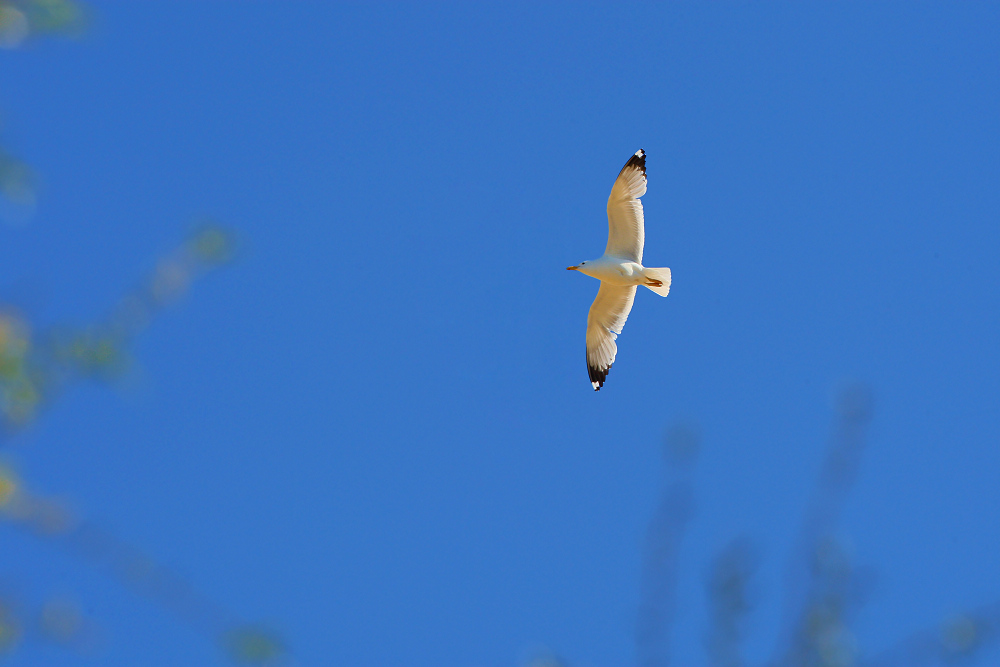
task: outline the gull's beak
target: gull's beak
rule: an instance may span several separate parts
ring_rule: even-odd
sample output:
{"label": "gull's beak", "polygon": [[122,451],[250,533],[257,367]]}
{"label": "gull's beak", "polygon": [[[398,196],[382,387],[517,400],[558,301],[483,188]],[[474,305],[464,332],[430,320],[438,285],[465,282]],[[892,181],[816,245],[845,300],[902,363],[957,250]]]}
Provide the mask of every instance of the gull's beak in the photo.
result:
{"label": "gull's beak", "polygon": [[576,266],[571,266],[566,268],[568,269],[566,270],[576,270],[579,268]]}

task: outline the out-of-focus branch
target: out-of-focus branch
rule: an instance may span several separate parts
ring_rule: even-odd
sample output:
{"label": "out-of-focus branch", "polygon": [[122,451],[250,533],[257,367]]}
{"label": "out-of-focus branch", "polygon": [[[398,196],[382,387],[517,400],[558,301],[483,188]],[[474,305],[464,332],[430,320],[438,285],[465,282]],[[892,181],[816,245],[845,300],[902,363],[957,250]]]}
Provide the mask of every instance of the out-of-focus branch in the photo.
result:
{"label": "out-of-focus branch", "polygon": [[636,643],[638,663],[641,667],[666,667],[669,663],[668,639],[674,606],[680,544],[694,511],[694,497],[691,476],[701,440],[695,428],[684,425],[676,425],[667,431],[664,449],[667,480],[657,509],[649,524],[643,556],[641,594],[636,631]]}
{"label": "out-of-focus branch", "polygon": [[948,619],[936,628],[922,630],[914,633],[895,646],[860,663],[863,667],[916,667],[931,665],[971,664],[987,650],[1000,642],[1000,601],[959,614]]}
{"label": "out-of-focus branch", "polygon": [[[75,382],[88,378],[109,381],[121,376],[130,366],[129,344],[165,306],[183,295],[198,278],[232,258],[235,246],[233,234],[210,222],[159,261],[155,269],[117,304],[109,316],[87,327],[61,327],[38,332],[19,309],[0,303],[0,435],[23,428],[35,420],[43,410]],[[108,572],[118,581],[165,608],[216,639],[234,662],[262,665],[288,665],[291,655],[273,633],[262,627],[242,623],[150,557],[70,510],[64,502],[34,493],[10,469],[0,466],[0,520],[11,524]],[[32,634],[68,647],[90,646],[92,623],[82,617],[77,606],[64,601],[47,602],[38,613],[26,612],[26,605],[14,603],[14,596],[0,594],[0,653],[16,646],[29,627],[39,631]],[[0,0],[0,48],[16,49],[43,35],[80,35],[88,21],[85,6],[72,0]],[[0,147],[0,218],[8,218],[13,205],[16,220],[34,208],[38,182],[29,166]]]}
{"label": "out-of-focus branch", "polygon": [[749,588],[750,581],[756,569],[757,557],[748,538],[742,537],[733,541],[716,559],[710,571],[707,583],[710,615],[710,624],[706,642],[709,664],[715,667],[741,667],[744,663],[741,651],[743,621],[752,609]]}
{"label": "out-of-focus branch", "polygon": [[[68,0],[0,0],[0,49],[17,49],[35,38],[52,35],[77,36],[83,33],[87,23],[87,12],[82,4]],[[0,222],[23,222],[30,219],[36,203],[38,188],[38,180],[33,170],[25,163],[0,146]]]}
{"label": "out-of-focus branch", "polygon": [[51,597],[38,606],[32,605],[5,587],[0,594],[0,656],[14,652],[27,635],[80,655],[93,656],[98,653],[104,641],[102,628],[84,613],[82,606],[74,598],[63,596]]}
{"label": "out-of-focus branch", "polygon": [[231,259],[235,251],[234,235],[214,223],[205,224],[186,241],[159,261],[156,267],[137,287],[122,298],[108,317],[94,324],[83,327],[57,327],[49,331],[35,332],[26,316],[14,308],[0,305],[0,432],[11,432],[30,424],[43,409],[75,382],[87,378],[107,381],[119,377],[128,369],[130,362],[129,347],[133,338],[144,329],[161,310],[187,292],[196,280]]}
{"label": "out-of-focus branch", "polygon": [[30,206],[34,205],[36,193],[35,176],[31,169],[24,163],[0,148],[0,194],[8,199],[13,203],[20,205]]}
{"label": "out-of-focus branch", "polygon": [[870,392],[865,385],[855,384],[843,390],[837,398],[835,420],[829,450],[812,499],[805,516],[796,560],[788,572],[790,627],[776,664],[788,667],[847,667],[856,663],[858,650],[848,623],[861,604],[865,578],[853,565],[848,548],[837,529],[843,503],[855,481],[865,441],[865,434],[872,413]]}
{"label": "out-of-focus branch", "polygon": [[[101,569],[128,588],[168,610],[199,631],[215,639],[233,660],[241,663],[273,666],[289,664],[289,654],[282,641],[266,628],[245,623],[201,594],[185,580],[140,550],[118,539],[114,535],[76,513],[64,501],[35,493],[9,468],[0,467],[0,519]],[[49,629],[49,638],[69,647],[90,646],[93,624],[76,617],[64,605],[51,608],[42,618],[42,630]],[[23,634],[24,614],[15,614],[0,596],[0,649],[6,643],[12,648]]]}
{"label": "out-of-focus branch", "polygon": [[50,35],[61,35],[76,36],[82,33],[86,25],[86,11],[82,4],[69,0],[0,0],[0,48],[12,49],[18,48],[30,39]]}
{"label": "out-of-focus branch", "polygon": [[[0,308],[0,424],[8,431],[26,426],[74,382],[89,378],[105,381],[119,377],[129,366],[128,346],[162,309],[185,294],[198,279],[235,256],[235,236],[216,224],[206,224],[158,262],[155,269],[119,302],[107,318],[83,328],[63,327],[35,334],[26,317],[12,308]],[[62,501],[35,493],[9,469],[0,468],[0,518],[102,569],[124,585],[165,608],[218,641],[232,659],[245,664],[288,665],[289,654],[283,643],[265,628],[243,623],[199,593],[188,583],[138,549],[119,540],[110,533],[76,514]],[[0,602],[0,611],[8,609],[6,617],[0,613],[0,646],[16,643],[26,623]],[[63,620],[61,628],[68,628],[66,616],[54,616]],[[68,637],[65,643],[78,641]]]}

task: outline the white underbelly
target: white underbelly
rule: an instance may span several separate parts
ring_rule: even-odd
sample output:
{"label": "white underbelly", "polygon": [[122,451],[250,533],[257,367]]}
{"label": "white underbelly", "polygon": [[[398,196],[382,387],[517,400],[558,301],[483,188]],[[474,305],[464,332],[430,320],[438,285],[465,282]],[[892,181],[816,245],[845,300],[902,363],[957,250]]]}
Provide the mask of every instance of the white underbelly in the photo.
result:
{"label": "white underbelly", "polygon": [[634,262],[625,262],[618,264],[602,266],[599,277],[602,281],[612,285],[621,286],[629,286],[641,284],[644,282],[642,274],[643,270],[642,266]]}

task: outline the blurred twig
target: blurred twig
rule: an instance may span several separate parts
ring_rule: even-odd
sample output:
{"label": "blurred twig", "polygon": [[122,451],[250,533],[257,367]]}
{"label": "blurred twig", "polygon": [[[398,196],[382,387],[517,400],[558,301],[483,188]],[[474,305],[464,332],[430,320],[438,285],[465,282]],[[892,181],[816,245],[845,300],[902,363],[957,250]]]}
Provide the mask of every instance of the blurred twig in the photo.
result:
{"label": "blurred twig", "polygon": [[[869,591],[871,575],[853,563],[848,545],[838,524],[843,505],[857,478],[867,428],[872,418],[872,396],[865,385],[851,385],[838,395],[829,449],[802,524],[798,546],[788,572],[788,620],[775,657],[769,667],[926,667],[973,663],[1000,642],[1000,602],[958,614],[935,628],[914,633],[895,647],[867,659],[850,628]],[[667,639],[674,606],[679,544],[692,515],[693,499],[689,473],[697,441],[690,429],[674,428],[667,437],[671,476],[650,526],[645,550],[637,643],[640,666],[661,667],[669,664]],[[756,556],[747,538],[738,538],[723,551],[710,568],[707,584],[709,600],[709,629],[706,636],[707,662],[714,667],[740,667],[746,663],[740,651],[744,620],[752,609],[749,583],[756,566]],[[669,456],[671,451],[690,453],[678,460]]]}
{"label": "blurred twig", "polygon": [[[201,594],[182,578],[140,550],[118,539],[114,535],[80,516],[60,500],[35,493],[10,469],[0,467],[0,518],[104,571],[128,588],[168,610],[198,630],[217,640],[225,651],[237,662],[260,665],[288,665],[288,651],[272,631],[260,626],[246,624]],[[90,626],[74,616],[65,604],[49,608],[42,620],[48,621],[49,635],[64,645],[89,644]],[[24,621],[18,620],[4,624],[4,617],[0,614],[0,647],[4,636],[4,627],[8,628],[7,636],[15,643]],[[9,619],[18,619],[18,615],[10,613]]]}
{"label": "blurred twig", "polygon": [[669,663],[668,639],[676,592],[677,561],[681,542],[694,509],[691,475],[700,444],[697,431],[690,426],[677,425],[668,430],[664,444],[664,453],[668,477],[657,509],[648,527],[643,557],[641,595],[636,631],[636,642],[639,665],[643,667],[666,667]]}
{"label": "blurred twig", "polygon": [[1000,641],[1000,601],[964,612],[947,619],[936,628],[923,630],[914,633],[895,646],[860,663],[863,667],[916,667],[938,665],[970,664],[980,655]]}
{"label": "blurred twig", "polygon": [[756,568],[756,555],[748,538],[742,537],[733,541],[716,559],[711,569],[707,584],[710,614],[710,626],[706,641],[709,664],[715,667],[741,667],[744,663],[741,651],[743,621],[752,609],[749,588],[749,583]]}
{"label": "blurred twig", "polygon": [[[0,0],[0,49],[12,50],[17,49],[34,39],[49,35],[77,36],[83,33],[87,20],[87,12],[82,4],[68,0]],[[37,198],[38,180],[33,170],[25,163],[0,146],[0,220],[24,221],[30,219]]]}
{"label": "blurred twig", "polygon": [[[233,258],[234,236],[217,224],[205,224],[185,242],[164,257],[138,287],[123,297],[107,318],[85,327],[61,327],[37,332],[25,314],[12,306],[0,304],[0,435],[24,428],[38,418],[42,411],[75,382],[87,378],[107,381],[121,376],[129,367],[129,344],[164,306],[182,296],[201,275]],[[27,484],[9,469],[0,467],[0,518],[107,571],[119,581],[213,636],[235,662],[263,665],[287,664],[290,654],[279,639],[266,628],[244,624],[201,595],[179,577],[137,549],[71,511],[64,502],[29,491]],[[83,5],[71,0],[0,0],[0,48],[15,49],[42,35],[81,35],[88,15]],[[65,646],[80,646],[91,625],[73,604],[59,600],[47,603],[38,615],[40,636]],[[29,167],[0,147],[0,200],[29,209],[34,206],[38,181]],[[22,639],[29,615],[9,596],[0,595],[0,651],[11,650]]]}
{"label": "blurred twig", "polygon": [[837,398],[835,420],[828,453],[803,523],[798,551],[789,572],[789,625],[784,646],[774,664],[789,667],[845,667],[855,664],[858,651],[850,627],[850,620],[863,601],[865,577],[852,563],[849,548],[838,532],[839,517],[844,502],[855,481],[872,412],[870,391],[863,385],[855,384],[842,391]]}
{"label": "blurred twig", "polygon": [[[128,293],[104,320],[83,328],[62,327],[50,332],[34,333],[26,316],[12,309],[0,307],[0,424],[8,431],[25,427],[38,417],[42,410],[75,381],[92,378],[105,381],[119,376],[128,366],[128,348],[133,338],[142,331],[162,308],[184,294],[199,277],[234,257],[234,235],[215,224],[205,224],[180,246],[167,254],[137,288]],[[9,469],[0,468],[0,518],[105,570],[123,584],[164,607],[216,639],[235,661],[252,664],[274,665],[287,663],[288,651],[274,634],[262,627],[246,625],[198,593],[182,579],[145,554],[71,511],[64,502],[29,491],[27,485]],[[0,647],[6,637],[13,642],[22,623],[6,622],[0,614]]]}
{"label": "blurred twig", "polygon": [[12,49],[21,47],[29,39],[55,34],[74,36],[81,34],[86,24],[86,10],[82,4],[71,0],[0,0],[0,48]]}
{"label": "blurred twig", "polygon": [[156,314],[187,291],[194,281],[233,256],[235,243],[233,235],[216,224],[205,224],[185,242],[164,257],[138,287],[125,295],[106,319],[84,327],[63,326],[40,332],[34,331],[28,318],[18,310],[0,305],[0,434],[21,429],[36,419],[40,412],[67,388],[79,380],[89,378],[107,381],[119,377],[128,369],[130,361],[129,347],[133,338],[146,327]]}

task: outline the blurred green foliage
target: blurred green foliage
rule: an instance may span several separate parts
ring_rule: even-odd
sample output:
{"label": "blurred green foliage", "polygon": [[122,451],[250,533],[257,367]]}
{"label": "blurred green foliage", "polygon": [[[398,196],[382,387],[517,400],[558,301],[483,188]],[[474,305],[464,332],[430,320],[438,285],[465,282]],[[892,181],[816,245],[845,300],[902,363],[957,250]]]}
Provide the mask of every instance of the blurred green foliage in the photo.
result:
{"label": "blurred green foliage", "polygon": [[[83,34],[87,24],[87,12],[82,4],[68,0],[0,0],[0,49],[18,49],[38,38],[49,36],[78,36]],[[0,196],[15,206],[30,208],[34,206],[37,196],[38,183],[34,171],[23,161],[0,146]]]}
{"label": "blurred green foliage", "polygon": [[27,426],[43,408],[75,381],[82,379],[112,380],[122,376],[130,368],[131,358],[128,348],[132,338],[147,326],[160,309],[183,295],[200,276],[232,259],[235,253],[235,236],[215,223],[204,223],[183,244],[162,258],[138,287],[123,297],[106,320],[81,327],[63,326],[50,331],[36,332],[25,315],[13,307],[0,304],[0,429],[10,432]]}
{"label": "blurred green foliage", "polygon": [[30,39],[53,34],[73,36],[81,35],[86,26],[86,12],[82,4],[69,0],[0,0],[0,48],[18,48]]}
{"label": "blurred green foliage", "polygon": [[[205,221],[177,248],[164,255],[138,286],[124,296],[106,319],[84,326],[61,326],[49,331],[36,331],[25,313],[0,302],[0,434],[25,429],[75,382],[86,380],[110,382],[130,371],[130,343],[163,309],[181,297],[206,273],[231,261],[236,253],[235,235],[212,221]],[[246,625],[201,596],[185,582],[143,552],[122,542],[69,509],[64,501],[32,492],[11,468],[0,466],[0,520],[15,526],[102,569],[134,591],[154,601],[215,638],[232,661],[243,664],[288,665],[288,652],[282,641],[264,627]],[[24,626],[40,631],[32,634],[77,651],[91,651],[98,645],[96,624],[82,617],[73,602],[48,600],[38,611],[26,611],[0,594],[0,650],[13,650],[22,640]]]}
{"label": "blurred green foliage", "polygon": [[[127,374],[132,366],[131,343],[164,307],[180,298],[205,274],[235,258],[236,240],[232,233],[211,220],[202,222],[183,243],[159,259],[153,270],[116,304],[108,318],[82,326],[62,326],[40,331],[33,326],[30,315],[10,304],[0,303],[0,436],[27,428],[74,383],[84,380],[110,382]],[[283,642],[265,627],[246,625],[197,593],[192,587],[141,551],[123,542],[70,509],[64,500],[35,493],[9,466],[0,465],[0,520],[98,567],[131,589],[157,603],[214,638],[230,660],[240,664],[288,665],[289,653]],[[71,599],[55,598],[34,606],[12,594],[0,591],[0,653],[14,651],[29,638],[39,639],[79,653],[94,653],[101,645],[99,624],[84,616],[81,605]],[[82,4],[68,0],[0,0],[0,48],[17,49],[37,38],[52,35],[75,36],[83,34],[88,13]],[[15,206],[34,207],[38,181],[31,167],[0,147],[0,196]]]}
{"label": "blurred green foliage", "polygon": [[256,626],[246,626],[233,629],[225,634],[225,642],[233,659],[244,664],[269,665],[279,663],[286,659],[287,652],[281,641],[268,629]]}
{"label": "blurred green foliage", "polygon": [[36,195],[36,180],[33,172],[27,165],[0,148],[0,194],[16,204],[29,206],[34,204]]}

